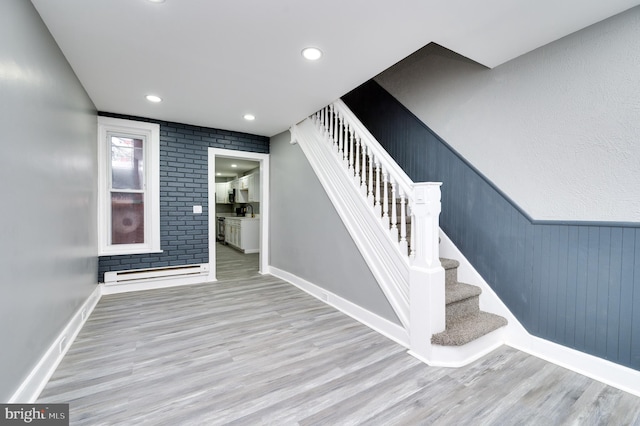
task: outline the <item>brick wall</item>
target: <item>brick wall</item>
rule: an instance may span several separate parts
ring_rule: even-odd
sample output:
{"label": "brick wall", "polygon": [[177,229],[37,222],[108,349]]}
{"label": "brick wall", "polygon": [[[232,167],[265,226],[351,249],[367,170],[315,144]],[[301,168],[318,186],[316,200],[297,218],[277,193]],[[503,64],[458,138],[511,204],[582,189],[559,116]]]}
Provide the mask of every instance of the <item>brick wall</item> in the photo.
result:
{"label": "brick wall", "polygon": [[[100,112],[99,115],[104,116],[156,123],[160,125],[160,232],[162,253],[130,255],[104,256],[99,258],[98,282],[103,282],[104,272],[111,271],[191,264],[208,263],[209,259],[208,248],[208,147],[263,153],[269,153],[269,138],[256,135],[122,115]],[[196,215],[192,212],[192,205],[202,205],[204,213]]]}

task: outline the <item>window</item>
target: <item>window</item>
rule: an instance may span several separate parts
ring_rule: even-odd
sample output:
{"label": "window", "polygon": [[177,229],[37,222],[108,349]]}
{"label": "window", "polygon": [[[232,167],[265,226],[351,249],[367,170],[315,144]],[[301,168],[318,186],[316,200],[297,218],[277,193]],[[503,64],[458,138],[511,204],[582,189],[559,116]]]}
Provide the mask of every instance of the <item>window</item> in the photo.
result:
{"label": "window", "polygon": [[159,201],[159,125],[155,124],[103,117],[98,117],[99,169],[99,192],[98,219],[99,255],[112,255],[160,252]]}

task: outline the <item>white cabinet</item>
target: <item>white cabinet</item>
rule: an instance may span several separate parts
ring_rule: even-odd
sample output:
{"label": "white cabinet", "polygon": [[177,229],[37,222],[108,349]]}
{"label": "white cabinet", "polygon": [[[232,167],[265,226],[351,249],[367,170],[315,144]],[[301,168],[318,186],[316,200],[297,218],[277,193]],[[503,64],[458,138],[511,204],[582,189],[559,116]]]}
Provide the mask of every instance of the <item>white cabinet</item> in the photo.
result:
{"label": "white cabinet", "polygon": [[239,189],[241,190],[245,190],[249,189],[249,176],[244,176],[238,179],[239,183]]}
{"label": "white cabinet", "polygon": [[225,243],[232,245],[239,248],[240,244],[240,220],[236,219],[226,218],[225,221]]}
{"label": "white cabinet", "polygon": [[239,189],[237,190],[236,191],[236,196],[235,203],[247,203],[248,201],[248,190],[244,189],[245,190]]}
{"label": "white cabinet", "polygon": [[255,253],[259,252],[259,219],[245,218],[226,218],[225,223],[225,242],[230,245],[246,253]]}
{"label": "white cabinet", "polygon": [[229,183],[227,182],[223,182],[221,183],[217,183],[215,184],[216,188],[215,195],[216,193],[216,203],[219,204],[228,204],[229,202]]}
{"label": "white cabinet", "polygon": [[260,202],[260,173],[254,173],[248,176],[249,180],[248,193],[248,202]]}

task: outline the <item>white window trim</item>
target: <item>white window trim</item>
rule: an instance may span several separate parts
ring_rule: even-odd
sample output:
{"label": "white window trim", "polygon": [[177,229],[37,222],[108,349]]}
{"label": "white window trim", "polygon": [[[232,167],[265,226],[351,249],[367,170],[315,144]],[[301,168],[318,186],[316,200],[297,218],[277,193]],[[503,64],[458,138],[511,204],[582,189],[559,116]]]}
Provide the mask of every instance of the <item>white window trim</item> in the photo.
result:
{"label": "white window trim", "polygon": [[[99,256],[151,253],[163,252],[160,248],[159,167],[159,138],[160,128],[159,124],[98,116],[98,125],[98,232]],[[107,137],[108,132],[144,137],[146,141],[144,148],[145,168],[145,243],[139,244],[123,244],[109,245],[111,204],[110,199],[110,144]]]}

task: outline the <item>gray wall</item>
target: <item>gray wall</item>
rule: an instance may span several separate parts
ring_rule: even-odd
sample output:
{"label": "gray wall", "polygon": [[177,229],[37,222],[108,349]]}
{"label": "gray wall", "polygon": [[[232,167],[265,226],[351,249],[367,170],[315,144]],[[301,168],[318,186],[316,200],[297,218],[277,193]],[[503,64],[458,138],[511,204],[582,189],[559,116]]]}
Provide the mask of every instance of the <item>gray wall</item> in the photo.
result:
{"label": "gray wall", "polygon": [[376,77],[376,81],[461,154],[535,219],[619,221],[640,221],[640,142],[640,87],[638,76],[640,63],[640,6],[559,40],[490,70],[435,45],[428,46]]}
{"label": "gray wall", "polygon": [[[155,123],[160,124],[160,233],[162,253],[127,255],[103,256],[99,258],[98,282],[103,282],[104,272],[145,268],[205,263],[209,262],[208,243],[208,147],[264,153],[269,153],[269,141],[267,137],[243,133],[111,113],[100,112],[100,115]],[[203,214],[193,214],[192,205],[202,205]]]}
{"label": "gray wall", "polygon": [[270,155],[270,194],[271,198],[270,265],[285,270],[344,298],[380,316],[396,323],[399,321],[362,257],[299,146],[290,144],[290,135],[288,131],[271,138]]}
{"label": "gray wall", "polygon": [[75,312],[96,287],[97,257],[96,191],[97,187],[96,113],[92,103],[31,3],[24,0],[2,0],[0,4],[0,138],[2,149],[0,157],[0,180],[2,184],[0,210],[0,268],[2,272],[0,306],[0,402],[8,400]]}

